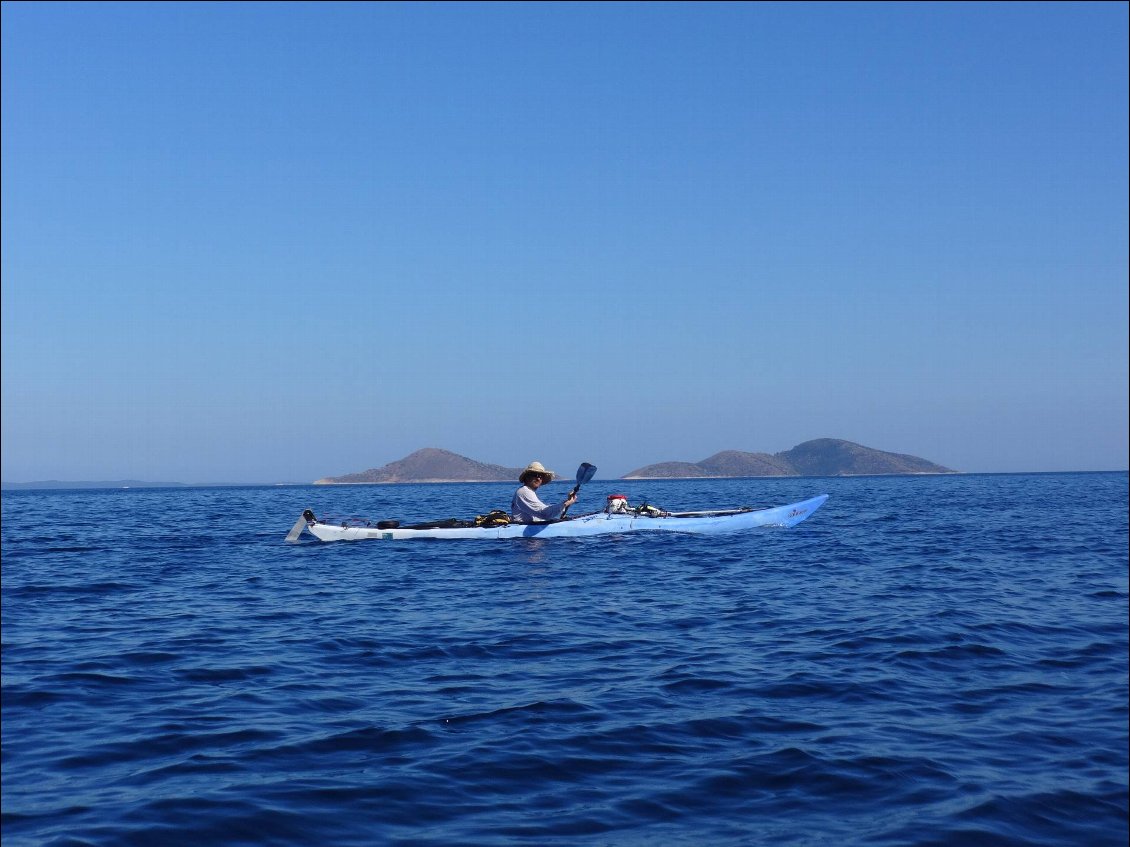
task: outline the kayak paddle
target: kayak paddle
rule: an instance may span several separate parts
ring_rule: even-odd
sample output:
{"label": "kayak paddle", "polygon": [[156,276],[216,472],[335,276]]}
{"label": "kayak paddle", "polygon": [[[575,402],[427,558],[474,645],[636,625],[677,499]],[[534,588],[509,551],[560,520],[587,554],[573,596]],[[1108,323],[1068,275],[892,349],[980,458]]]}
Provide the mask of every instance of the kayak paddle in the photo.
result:
{"label": "kayak paddle", "polygon": [[[576,485],[572,490],[570,496],[576,495],[582,485],[590,481],[593,477],[597,469],[594,465],[584,462],[579,466],[576,476]],[[565,507],[560,515],[560,519],[564,519],[569,507]]]}

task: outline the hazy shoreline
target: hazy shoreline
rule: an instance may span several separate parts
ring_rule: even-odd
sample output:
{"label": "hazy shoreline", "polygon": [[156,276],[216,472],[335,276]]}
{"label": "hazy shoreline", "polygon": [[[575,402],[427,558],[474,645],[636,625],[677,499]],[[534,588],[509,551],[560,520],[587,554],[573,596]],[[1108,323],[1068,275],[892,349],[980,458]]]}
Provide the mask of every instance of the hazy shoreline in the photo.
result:
{"label": "hazy shoreline", "polygon": [[[252,487],[341,487],[470,484],[506,484],[506,480],[467,480],[451,479],[386,482],[314,483],[306,482],[271,483],[257,482],[223,483],[138,483],[123,485],[112,482],[60,482],[0,483],[0,491],[100,490],[229,488]],[[619,477],[600,480],[607,482],[615,481],[660,483],[667,482],[684,482],[690,480],[721,480],[744,479],[771,480],[828,478],[833,479],[876,477],[954,477],[987,476],[1067,475],[1082,474],[1130,474],[1128,469],[1108,470],[1008,471],[953,471],[949,473],[890,473],[782,476],[700,477]],[[567,483],[572,480],[560,479],[554,483]]]}

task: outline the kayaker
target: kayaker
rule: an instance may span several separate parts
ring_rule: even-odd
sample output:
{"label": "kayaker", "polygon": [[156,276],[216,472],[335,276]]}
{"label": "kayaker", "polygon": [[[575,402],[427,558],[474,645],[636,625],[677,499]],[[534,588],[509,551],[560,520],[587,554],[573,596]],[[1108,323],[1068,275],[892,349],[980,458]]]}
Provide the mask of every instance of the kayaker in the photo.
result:
{"label": "kayaker", "polygon": [[530,463],[520,475],[519,480],[522,484],[514,494],[511,505],[512,522],[526,524],[548,522],[560,517],[562,513],[576,501],[576,495],[572,493],[560,503],[547,505],[538,498],[537,491],[542,485],[552,480],[555,476],[554,472],[547,470],[539,461]]}

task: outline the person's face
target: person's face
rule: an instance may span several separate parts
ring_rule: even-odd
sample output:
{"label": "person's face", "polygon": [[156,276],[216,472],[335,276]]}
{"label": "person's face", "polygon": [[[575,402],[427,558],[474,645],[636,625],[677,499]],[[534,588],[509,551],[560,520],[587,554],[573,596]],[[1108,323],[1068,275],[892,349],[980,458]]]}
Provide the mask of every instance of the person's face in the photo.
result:
{"label": "person's face", "polygon": [[537,490],[547,479],[547,477],[537,474],[532,474],[529,479],[529,486],[535,490]]}

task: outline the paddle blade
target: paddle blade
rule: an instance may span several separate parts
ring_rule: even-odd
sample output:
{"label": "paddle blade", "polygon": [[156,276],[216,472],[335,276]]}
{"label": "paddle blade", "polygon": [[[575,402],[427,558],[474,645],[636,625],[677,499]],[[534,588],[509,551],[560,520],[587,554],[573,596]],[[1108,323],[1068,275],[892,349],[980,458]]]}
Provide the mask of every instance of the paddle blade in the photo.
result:
{"label": "paddle blade", "polygon": [[577,471],[576,480],[578,486],[589,482],[593,477],[597,469],[594,465],[586,462],[581,464]]}
{"label": "paddle blade", "polygon": [[[576,495],[582,485],[592,479],[597,469],[594,465],[586,462],[581,464],[576,475],[576,484],[572,490],[571,495]],[[568,511],[568,507],[565,507],[562,511],[559,519],[564,520]]]}
{"label": "paddle blade", "polygon": [[285,540],[288,542],[297,542],[303,531],[307,525],[307,520],[303,514],[296,522],[288,533]]}

